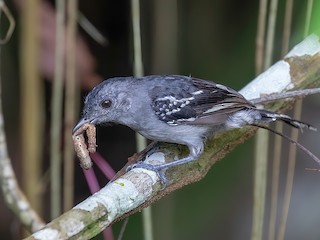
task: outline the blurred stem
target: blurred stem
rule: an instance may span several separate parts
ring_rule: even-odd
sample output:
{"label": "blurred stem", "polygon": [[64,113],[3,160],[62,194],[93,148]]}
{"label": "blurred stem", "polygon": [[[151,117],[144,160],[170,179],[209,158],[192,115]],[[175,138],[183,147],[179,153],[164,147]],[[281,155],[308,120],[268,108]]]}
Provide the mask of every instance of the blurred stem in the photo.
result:
{"label": "blurred stem", "polygon": [[151,206],[148,207],[143,209],[142,212],[143,223],[144,235],[144,239],[146,240],[150,240],[154,239],[153,236],[152,216],[152,210]]}
{"label": "blurred stem", "polygon": [[9,23],[8,29],[4,35],[4,37],[1,37],[0,40],[0,44],[5,44],[10,40],[16,25],[15,20],[6,4],[5,4],[4,0],[0,0],[0,18],[2,14],[4,15],[2,18],[2,22],[4,17]]}
{"label": "blurred stem", "polygon": [[[269,137],[269,133],[265,131],[258,130],[256,138],[255,153],[254,160],[255,158],[254,191],[253,195],[254,197],[253,215],[252,234],[251,239],[256,240],[262,239],[263,233],[264,218],[265,208],[266,188],[267,184],[267,170]],[[271,0],[270,5],[268,20],[267,36],[266,42],[266,46],[264,58],[264,69],[267,69],[271,65],[272,59],[274,37],[278,0]]]}
{"label": "blurred stem", "polygon": [[128,223],[129,217],[126,217],[123,221],[123,223],[118,236],[117,240],[122,240],[123,238],[124,233],[127,225]]}
{"label": "blurred stem", "polygon": [[257,34],[256,37],[255,65],[256,71],[256,75],[257,75],[262,72],[263,68],[264,51],[265,39],[265,32],[267,7],[268,0],[260,0],[259,6]]}
{"label": "blurred stem", "polygon": [[268,20],[267,34],[266,37],[266,46],[264,60],[264,70],[268,69],[270,66],[273,60],[273,55],[274,39],[276,24],[277,9],[278,5],[278,0],[271,0],[270,5]]}
{"label": "blurred stem", "polygon": [[[178,25],[178,4],[177,0],[158,0],[154,2],[152,12],[153,12],[152,43],[152,60],[152,73],[155,74],[172,73],[177,72],[178,66],[178,32],[179,34]],[[164,32],[167,34],[159,34]],[[162,16],[165,14],[165,18]]]}
{"label": "blurred stem", "polygon": [[108,40],[107,39],[86,17],[86,16],[79,11],[77,13],[77,19],[81,28],[94,40],[98,43],[103,46],[105,46],[108,44]]}
{"label": "blurred stem", "polygon": [[140,22],[140,4],[139,0],[131,0],[132,17],[133,31],[133,35],[134,55],[134,76],[137,77],[142,77],[144,74],[143,64],[142,57],[141,37]]}
{"label": "blurred stem", "polygon": [[[279,230],[277,238],[278,240],[282,240],[285,236],[286,226],[288,215],[290,204],[293,185],[294,174],[296,161],[296,146],[292,144],[289,147],[289,151],[287,176],[285,190],[283,207],[280,219]],[[308,35],[311,18],[313,4],[313,0],[308,0],[307,4],[306,17],[304,33],[304,38]],[[294,107],[294,119],[300,119],[301,117],[302,109],[302,105],[303,101],[298,99]],[[291,139],[297,141],[299,136],[299,132],[295,129],[291,129]]]}
{"label": "blurred stem", "polygon": [[[179,55],[178,36],[180,32],[179,23],[178,0],[158,0],[153,2],[152,10],[152,35],[151,70],[153,74],[163,74],[179,72],[179,62],[178,57]],[[174,233],[176,229],[174,219],[176,204],[174,197],[169,197],[158,203],[157,207],[154,210],[154,214],[157,218],[153,220],[154,227],[154,231],[158,239],[173,239]],[[156,231],[159,229],[165,229],[165,231]],[[156,227],[161,223],[161,228]],[[167,34],[160,34],[165,33]]]}
{"label": "blurred stem", "polygon": [[[275,239],[276,229],[276,224],[278,204],[278,192],[279,184],[280,168],[280,164],[282,149],[282,137],[278,136],[274,136],[274,147],[272,167],[271,191],[271,202],[270,211],[269,228],[268,239],[271,240]],[[289,43],[291,32],[292,11],[293,7],[293,0],[287,0],[286,5],[284,21],[283,35],[282,46],[282,56],[283,58],[288,51],[289,47]],[[276,125],[276,131],[281,132],[283,131],[283,123],[279,121]]]}
{"label": "blurred stem", "polygon": [[[292,144],[291,144],[289,148],[288,165],[287,176],[284,195],[284,201],[280,219],[278,235],[277,234],[277,239],[279,240],[283,240],[285,236],[285,232],[290,203],[293,184],[294,173],[296,161],[296,146]],[[298,120],[301,115],[302,107],[302,101],[298,100],[295,105],[293,118]],[[295,131],[291,130],[291,134],[290,138],[296,141],[297,141],[299,131],[296,128]]]}
{"label": "blurred stem", "polygon": [[43,105],[42,86],[38,68],[39,56],[38,26],[39,22],[38,18],[39,14],[38,10],[39,4],[39,0],[29,0],[22,10],[21,21],[21,41],[20,45],[21,49],[21,65],[21,120],[22,142],[22,182],[26,195],[34,209],[40,213],[42,209],[41,197],[39,195],[39,182],[42,166],[41,160],[43,143],[42,137],[43,133]]}
{"label": "blurred stem", "polygon": [[[140,21],[140,0],[131,0],[132,20],[133,37],[134,53],[134,77],[140,77],[144,75],[142,56],[141,38]],[[153,238],[152,219],[151,206],[150,206],[142,210],[144,237],[145,240],[152,240]],[[140,135],[141,134],[136,133],[137,151],[139,152],[146,148],[147,142],[145,138]]]}
{"label": "blurred stem", "polygon": [[73,125],[76,119],[78,103],[77,105],[76,99],[78,99],[78,92],[76,86],[76,49],[77,19],[78,0],[69,0],[67,7],[67,16],[68,14],[66,33],[66,44],[68,51],[66,58],[66,82],[65,91],[64,134],[64,168],[63,201],[64,211],[68,210],[73,207],[74,201],[74,152],[72,138],[71,139]]}
{"label": "blurred stem", "polygon": [[288,52],[289,48],[289,44],[291,32],[292,15],[293,5],[293,0],[286,0],[286,6],[284,19],[283,36],[282,43],[282,47],[281,54],[283,58]]}
{"label": "blurred stem", "polygon": [[52,99],[51,106],[52,110],[51,119],[51,135],[50,158],[51,174],[50,172],[51,182],[51,218],[56,218],[61,212],[61,156],[62,156],[60,147],[61,139],[61,128],[63,88],[64,69],[64,32],[65,10],[65,0],[56,0],[56,28],[55,51],[55,71],[53,85]]}
{"label": "blurred stem", "polygon": [[254,240],[262,239],[263,231],[263,224],[265,205],[266,187],[267,171],[268,143],[269,137],[268,139],[268,134],[265,134],[266,131],[261,131],[261,128],[257,133],[255,141],[255,151],[254,158],[255,156],[254,179],[254,191],[253,195],[254,199],[253,211],[253,215],[252,234],[251,239]]}
{"label": "blurred stem", "polygon": [[311,21],[312,10],[313,6],[313,0],[308,0],[307,5],[306,15],[306,19],[304,33],[304,38],[309,34],[309,30]]}
{"label": "blurred stem", "polygon": [[[279,180],[280,174],[280,164],[282,149],[282,137],[278,136],[274,136],[274,141],[272,169],[271,190],[271,198],[270,211],[269,226],[268,239],[270,240],[275,240],[276,222],[277,217],[278,199]],[[276,124],[275,130],[278,132],[282,132],[283,130],[283,123],[280,122]]]}

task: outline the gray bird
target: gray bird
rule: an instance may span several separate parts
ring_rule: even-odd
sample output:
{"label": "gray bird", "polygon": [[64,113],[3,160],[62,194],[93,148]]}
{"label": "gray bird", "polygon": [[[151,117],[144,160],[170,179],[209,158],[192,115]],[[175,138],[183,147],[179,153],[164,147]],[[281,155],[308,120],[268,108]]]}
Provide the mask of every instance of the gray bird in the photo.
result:
{"label": "gray bird", "polygon": [[[155,75],[138,78],[132,77],[117,77],[106,80],[94,88],[86,97],[82,117],[73,130],[74,132],[87,122],[96,125],[104,123],[113,123],[125,125],[149,139],[162,142],[176,143],[188,146],[190,152],[187,157],[169,163],[154,165],[138,163],[137,166],[157,171],[196,160],[203,153],[205,139],[219,132],[250,125],[270,129],[261,124],[280,120],[296,128],[304,128],[315,130],[312,126],[283,114],[278,114],[267,110],[259,109],[235,90],[220,84],[191,77],[175,75],[159,76]],[[298,143],[289,139],[319,163],[320,160]],[[288,138],[284,135],[276,132],[282,136]]]}

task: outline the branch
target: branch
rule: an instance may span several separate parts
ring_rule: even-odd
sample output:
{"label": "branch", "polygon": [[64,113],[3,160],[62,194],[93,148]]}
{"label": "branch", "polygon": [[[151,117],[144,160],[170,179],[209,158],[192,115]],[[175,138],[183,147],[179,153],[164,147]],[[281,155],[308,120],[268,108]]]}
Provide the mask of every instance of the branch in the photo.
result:
{"label": "branch", "polygon": [[[168,182],[167,188],[161,190],[161,184],[157,175],[152,171],[136,168],[125,173],[126,165],[118,174],[116,180],[108,184],[98,192],[50,223],[43,229],[26,239],[62,239],[76,238],[87,239],[91,238],[113,223],[140,210],[166,195],[186,185],[197,181],[203,178],[214,163],[222,158],[235,147],[253,135],[256,129],[251,126],[241,129],[237,129],[217,135],[207,141],[204,153],[198,161],[188,164],[178,166],[167,170],[166,175]],[[254,99],[266,94],[273,94],[295,89],[303,89],[308,87],[320,85],[320,47],[319,38],[315,35],[311,35],[298,45],[282,60],[278,62],[247,85],[241,92],[247,99]],[[152,154],[145,160],[154,163],[167,162],[185,156],[188,152],[187,148],[176,144],[160,143],[152,145]],[[293,99],[286,101],[279,101],[267,106],[274,111],[283,111],[293,103]],[[146,155],[142,153],[138,156],[132,157],[136,160]]]}
{"label": "branch", "polygon": [[[5,136],[3,118],[2,112],[2,108],[0,105],[0,184],[4,199],[7,205],[14,213],[17,217],[27,229],[31,232],[37,231],[45,226],[43,222],[36,212],[33,209],[25,196],[19,187],[11,163],[11,161],[8,156],[6,139]],[[0,104],[1,106],[1,99]]]}

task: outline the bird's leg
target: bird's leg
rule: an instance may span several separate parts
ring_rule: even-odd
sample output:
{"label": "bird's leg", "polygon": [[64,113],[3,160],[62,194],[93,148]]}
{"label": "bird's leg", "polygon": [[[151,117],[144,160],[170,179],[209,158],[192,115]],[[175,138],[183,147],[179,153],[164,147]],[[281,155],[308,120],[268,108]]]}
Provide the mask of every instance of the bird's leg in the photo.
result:
{"label": "bird's leg", "polygon": [[139,162],[135,164],[133,164],[131,168],[138,168],[136,167],[144,168],[149,170],[158,171],[183,164],[188,163],[192,161],[197,160],[197,157],[190,155],[186,157],[178,160],[167,163],[159,164],[153,165],[155,164],[150,164],[142,162]]}
{"label": "bird's leg", "polygon": [[198,144],[198,148],[192,147],[194,146],[189,146],[190,152],[190,153],[187,157],[174,161],[166,163],[160,164],[154,164],[146,163],[142,161],[139,162],[131,165],[127,168],[127,172],[128,171],[134,168],[142,168],[156,172],[164,188],[167,186],[167,180],[165,176],[165,170],[169,168],[183,164],[184,164],[197,160],[203,151],[203,143],[199,146]]}
{"label": "bird's leg", "polygon": [[194,156],[190,154],[190,155],[186,157],[172,162],[161,164],[155,164],[157,165],[141,162],[143,161],[128,166],[127,171],[128,171],[134,168],[143,168],[145,169],[155,171],[158,176],[164,189],[168,185],[168,181],[165,175],[165,170],[171,167],[177,166],[183,164],[191,162],[198,159],[199,156]]}

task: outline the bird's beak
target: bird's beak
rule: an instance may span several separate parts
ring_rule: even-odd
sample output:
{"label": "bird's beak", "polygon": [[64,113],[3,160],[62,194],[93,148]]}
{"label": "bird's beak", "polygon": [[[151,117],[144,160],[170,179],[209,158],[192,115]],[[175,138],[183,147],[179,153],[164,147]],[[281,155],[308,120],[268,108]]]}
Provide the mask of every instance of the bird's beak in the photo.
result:
{"label": "bird's beak", "polygon": [[72,131],[72,135],[73,134],[82,126],[87,123],[90,123],[91,121],[91,119],[89,119],[81,118],[75,126]]}

